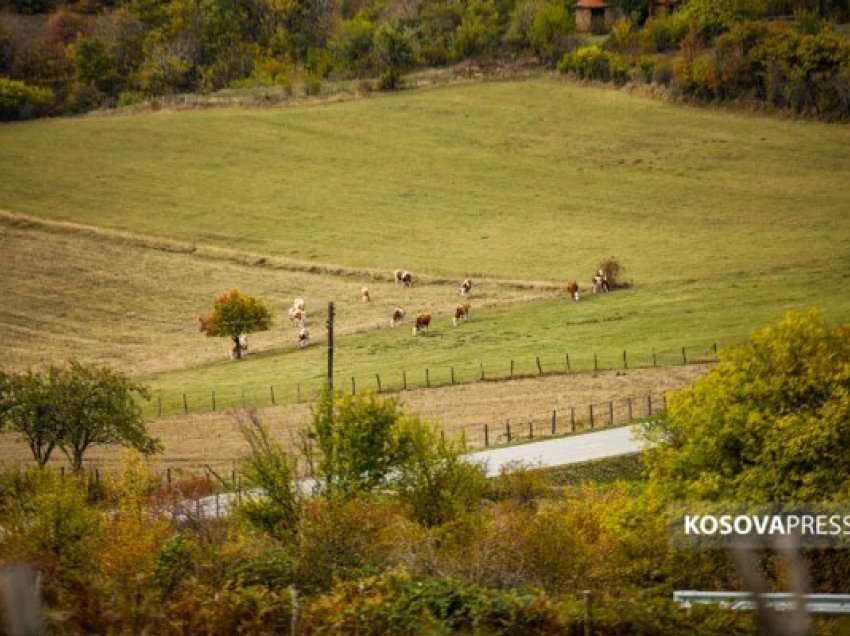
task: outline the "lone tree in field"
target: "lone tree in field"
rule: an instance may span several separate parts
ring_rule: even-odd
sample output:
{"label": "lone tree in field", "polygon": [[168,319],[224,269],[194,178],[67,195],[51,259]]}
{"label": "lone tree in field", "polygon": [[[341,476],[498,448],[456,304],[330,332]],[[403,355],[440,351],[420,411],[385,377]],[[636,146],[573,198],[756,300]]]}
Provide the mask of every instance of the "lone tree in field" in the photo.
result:
{"label": "lone tree in field", "polygon": [[149,399],[146,388],[107,368],[88,366],[72,361],[67,367],[52,367],[43,374],[28,373],[14,375],[0,374],[0,424],[4,429],[18,433],[25,438],[37,463],[41,466],[46,464],[55,448],[59,448],[67,457],[75,471],[81,471],[85,452],[92,446],[115,444],[130,446],[147,455],[162,449],[157,440],[147,435],[137,398]]}
{"label": "lone tree in field", "polygon": [[232,290],[216,298],[212,312],[209,316],[200,318],[200,331],[211,337],[230,337],[234,344],[233,350],[236,358],[241,358],[242,352],[239,339],[240,335],[268,330],[271,326],[271,317],[270,313],[261,300],[241,294],[236,290]]}

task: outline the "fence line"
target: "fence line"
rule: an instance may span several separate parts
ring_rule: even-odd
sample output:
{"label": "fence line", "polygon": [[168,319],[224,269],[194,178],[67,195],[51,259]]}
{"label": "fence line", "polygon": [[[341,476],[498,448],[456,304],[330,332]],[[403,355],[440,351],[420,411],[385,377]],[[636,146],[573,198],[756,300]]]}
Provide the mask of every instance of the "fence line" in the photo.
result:
{"label": "fence line", "polygon": [[[344,391],[353,394],[366,391],[389,394],[412,390],[443,388],[454,385],[600,372],[616,370],[628,370],[710,363],[717,361],[717,343],[708,347],[694,346],[640,353],[623,349],[622,353],[601,358],[597,353],[592,353],[592,364],[567,352],[546,358],[537,355],[521,366],[522,360],[511,358],[500,364],[485,365],[483,361],[472,362],[440,367],[427,367],[417,372],[404,369],[393,373],[377,372],[370,375],[338,376]],[[213,412],[230,408],[258,408],[286,404],[312,402],[317,399],[323,386],[323,378],[318,375],[288,387],[278,384],[246,386],[218,386],[204,391],[154,392],[152,399],[143,406],[143,412],[147,417]]]}

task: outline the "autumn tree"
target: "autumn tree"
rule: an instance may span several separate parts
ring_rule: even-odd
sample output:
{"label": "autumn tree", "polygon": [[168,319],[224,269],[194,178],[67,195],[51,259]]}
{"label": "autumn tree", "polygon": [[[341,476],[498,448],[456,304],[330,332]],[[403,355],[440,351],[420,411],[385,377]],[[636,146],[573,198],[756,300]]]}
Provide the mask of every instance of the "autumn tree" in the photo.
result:
{"label": "autumn tree", "polygon": [[850,325],[827,326],[815,312],[800,314],[791,312],[779,324],[756,332],[745,344],[720,352],[720,364],[690,387],[671,394],[668,400],[668,418],[645,432],[657,445],[646,453],[651,480],[671,497],[686,500],[757,502],[838,501],[850,495],[850,473],[844,469],[850,463]]}
{"label": "autumn tree", "polygon": [[4,429],[18,433],[26,440],[37,463],[41,466],[46,464],[55,448],[59,448],[67,457],[74,471],[81,471],[85,453],[91,446],[118,444],[133,447],[146,455],[161,450],[158,440],[147,435],[138,399],[148,399],[148,393],[145,387],[108,368],[84,365],[74,361],[64,367],[51,367],[44,374],[29,373],[13,375],[0,374],[0,422]]}
{"label": "autumn tree", "polygon": [[230,337],[234,344],[233,350],[237,358],[241,358],[242,352],[239,342],[240,335],[268,330],[271,326],[271,316],[269,311],[261,300],[242,294],[236,290],[232,290],[216,298],[212,312],[209,316],[200,318],[200,331],[211,337]]}

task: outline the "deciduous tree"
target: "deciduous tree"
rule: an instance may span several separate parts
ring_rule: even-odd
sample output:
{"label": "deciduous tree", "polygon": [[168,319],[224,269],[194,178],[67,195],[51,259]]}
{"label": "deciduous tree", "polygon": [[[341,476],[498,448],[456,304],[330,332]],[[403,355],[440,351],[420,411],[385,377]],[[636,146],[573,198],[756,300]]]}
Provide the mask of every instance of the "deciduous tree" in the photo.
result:
{"label": "deciduous tree", "polygon": [[271,326],[271,314],[262,301],[253,297],[243,295],[235,289],[217,298],[214,304],[212,313],[208,316],[200,318],[200,330],[210,337],[230,337],[234,344],[234,350],[237,358],[241,357],[241,349],[239,342],[239,335],[269,330]]}

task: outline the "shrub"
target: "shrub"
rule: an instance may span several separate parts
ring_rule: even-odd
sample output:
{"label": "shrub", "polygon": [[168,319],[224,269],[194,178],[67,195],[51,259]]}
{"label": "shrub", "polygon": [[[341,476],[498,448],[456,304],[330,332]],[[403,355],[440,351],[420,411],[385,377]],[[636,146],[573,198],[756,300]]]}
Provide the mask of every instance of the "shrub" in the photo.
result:
{"label": "shrub", "polygon": [[498,12],[492,0],[472,0],[466,4],[461,23],[453,33],[452,44],[452,53],[455,60],[473,57],[485,56],[494,52],[499,40],[500,29]]}
{"label": "shrub", "polygon": [[0,77],[0,120],[13,120],[26,119],[39,116],[46,113],[54,100],[54,93],[50,90],[30,86],[21,81]]}
{"label": "shrub", "polygon": [[530,44],[542,61],[549,63],[555,63],[564,53],[567,49],[569,35],[575,31],[575,23],[573,15],[568,11],[563,3],[546,1],[538,4],[528,28],[527,37]]}
{"label": "shrub", "polygon": [[652,83],[657,65],[657,60],[653,57],[643,55],[638,60],[637,67],[639,74],[639,79],[645,83]]}
{"label": "shrub", "polygon": [[605,81],[610,81],[620,84],[625,82],[628,78],[628,66],[622,57],[615,53],[603,50],[594,44],[577,50],[571,53],[565,54],[558,66],[559,71],[564,72],[573,71],[579,78]]}
{"label": "shrub", "polygon": [[721,362],[691,388],[680,390],[669,397],[669,419],[646,431],[648,436],[660,443],[647,454],[650,477],[671,497],[749,502],[795,502],[840,500],[850,494],[850,477],[834,468],[850,461],[850,433],[846,425],[850,412],[847,396],[850,384],[850,325],[826,326],[816,313],[803,314],[789,313],[778,325],[755,332],[745,344],[721,352]]}
{"label": "shrub", "polygon": [[672,64],[667,60],[660,60],[655,66],[653,70],[652,79],[652,83],[662,86],[669,86],[675,75]]}
{"label": "shrub", "polygon": [[689,24],[682,13],[677,12],[667,16],[649,18],[640,31],[640,47],[642,51],[647,53],[668,51],[676,48],[688,32]]}

